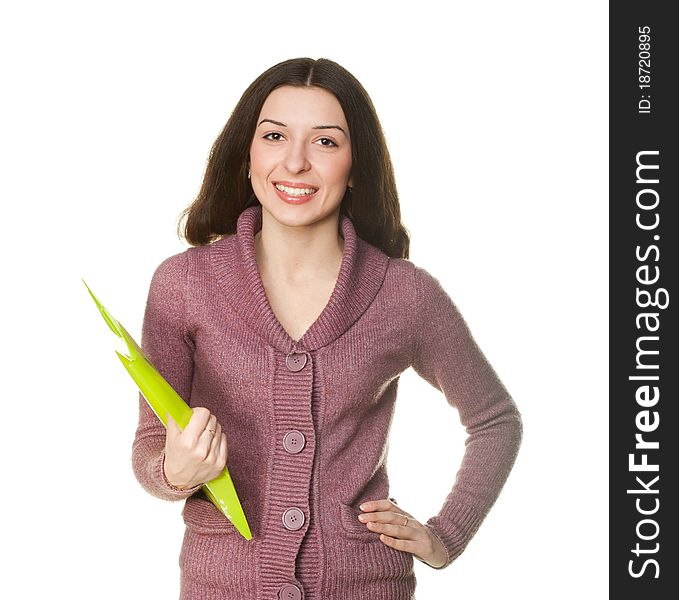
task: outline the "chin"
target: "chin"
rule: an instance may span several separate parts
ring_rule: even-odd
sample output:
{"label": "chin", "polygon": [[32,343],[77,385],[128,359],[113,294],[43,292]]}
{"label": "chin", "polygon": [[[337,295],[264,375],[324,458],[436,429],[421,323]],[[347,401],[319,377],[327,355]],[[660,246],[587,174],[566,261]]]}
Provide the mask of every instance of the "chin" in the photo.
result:
{"label": "chin", "polygon": [[319,206],[319,204],[312,201],[299,205],[289,205],[277,199],[274,203],[268,202],[261,202],[263,211],[267,212],[269,216],[282,225],[293,227],[299,226],[310,225],[339,214],[340,202],[333,206]]}

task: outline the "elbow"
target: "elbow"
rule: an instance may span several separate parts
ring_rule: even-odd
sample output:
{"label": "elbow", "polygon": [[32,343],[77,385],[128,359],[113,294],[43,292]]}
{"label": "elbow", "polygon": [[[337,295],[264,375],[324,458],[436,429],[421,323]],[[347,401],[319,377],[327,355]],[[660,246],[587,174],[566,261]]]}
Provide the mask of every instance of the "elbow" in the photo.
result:
{"label": "elbow", "polygon": [[515,409],[514,422],[516,442],[517,448],[520,446],[523,439],[523,419],[518,409]]}
{"label": "elbow", "polygon": [[523,440],[523,419],[521,414],[513,400],[510,397],[510,405],[504,416],[505,429],[510,440],[514,448],[514,455],[516,456]]}
{"label": "elbow", "polygon": [[516,407],[516,405],[513,405],[513,409],[506,415],[505,428],[505,433],[509,448],[510,448],[510,465],[514,464],[523,440],[523,420],[521,414]]}
{"label": "elbow", "polygon": [[159,469],[163,467],[161,462],[164,446],[161,440],[155,440],[152,438],[147,438],[140,440],[135,440],[132,450],[131,459],[132,469],[136,479],[143,489],[148,493],[156,497],[163,497],[158,485]]}
{"label": "elbow", "polygon": [[517,455],[523,439],[523,418],[512,398],[507,395],[507,401],[502,411],[487,423],[490,429],[495,429],[499,438],[501,438],[506,449],[507,454],[511,456],[511,462],[513,463]]}

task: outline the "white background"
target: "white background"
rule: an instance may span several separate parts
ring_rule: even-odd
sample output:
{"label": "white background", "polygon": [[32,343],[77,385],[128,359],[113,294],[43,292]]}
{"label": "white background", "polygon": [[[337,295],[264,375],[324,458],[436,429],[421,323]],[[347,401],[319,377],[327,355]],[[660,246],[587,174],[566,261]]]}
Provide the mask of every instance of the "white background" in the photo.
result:
{"label": "white background", "polygon": [[[3,334],[2,455],[2,506],[3,598],[175,598],[178,594],[178,557],[182,536],[181,505],[147,496],[132,474],[130,455],[137,419],[137,390],[114,356],[112,338],[79,278],[83,278],[138,340],[150,276],[163,259],[186,248],[174,233],[178,214],[197,193],[210,147],[243,91],[258,74],[281,60],[301,56],[332,58],[353,73],[370,93],[386,133],[397,179],[404,223],[411,234],[411,260],[439,278],[462,312],[478,342],[519,406],[526,428],[519,457],[500,498],[464,554],[447,569],[437,572],[416,561],[417,598],[607,598],[608,475],[607,390],[608,233],[607,228],[608,40],[607,3],[575,1],[567,5],[541,2],[257,2],[249,9],[223,2],[63,2],[3,3],[0,16],[3,93],[1,99]],[[388,459],[394,498],[421,522],[438,512],[452,484],[463,451],[464,431],[444,397],[410,370],[402,376]]]}

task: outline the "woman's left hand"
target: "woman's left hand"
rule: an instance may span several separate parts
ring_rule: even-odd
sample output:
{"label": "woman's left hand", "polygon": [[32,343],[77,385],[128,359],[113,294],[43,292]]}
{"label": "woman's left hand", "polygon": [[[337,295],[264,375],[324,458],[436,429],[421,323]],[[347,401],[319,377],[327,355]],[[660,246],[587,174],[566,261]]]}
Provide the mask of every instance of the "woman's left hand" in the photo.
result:
{"label": "woman's left hand", "polygon": [[442,566],[447,561],[447,551],[435,535],[426,527],[419,522],[389,499],[364,502],[360,507],[363,512],[359,516],[360,522],[364,523],[369,531],[379,534],[380,540],[386,545],[395,549],[411,553],[424,562],[435,568]]}

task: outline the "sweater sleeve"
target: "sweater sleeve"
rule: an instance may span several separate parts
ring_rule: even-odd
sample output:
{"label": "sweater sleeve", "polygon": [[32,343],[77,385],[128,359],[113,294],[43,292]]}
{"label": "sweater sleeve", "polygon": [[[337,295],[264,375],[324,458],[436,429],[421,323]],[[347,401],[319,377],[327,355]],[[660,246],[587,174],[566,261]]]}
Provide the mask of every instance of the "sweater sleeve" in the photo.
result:
{"label": "sweater sleeve", "polygon": [[[188,260],[187,251],[165,259],[156,269],[151,280],[142,327],[141,348],[147,358],[180,396],[188,403],[190,395],[193,371],[193,344],[186,330],[185,317],[185,293]],[[132,448],[132,465],[135,476],[144,489],[153,496],[170,501],[184,500],[199,489],[200,485],[185,490],[175,487],[167,481],[164,471],[166,429],[140,393],[139,398],[139,420]]]}
{"label": "sweater sleeve", "polygon": [[417,304],[415,318],[415,339],[412,366],[419,375],[444,394],[448,403],[458,411],[459,418],[467,433],[464,455],[451,490],[438,514],[424,524],[440,539],[448,554],[446,563],[437,569],[446,568],[462,553],[497,498],[514,463],[522,439],[522,423],[521,416],[514,402],[473,338],[467,325],[453,302],[436,278],[420,267],[416,267]]}

